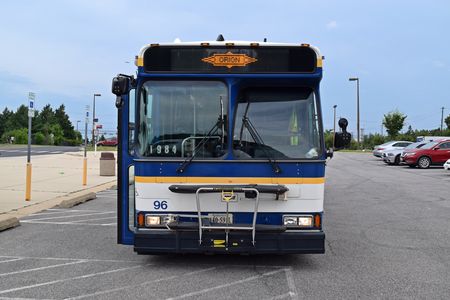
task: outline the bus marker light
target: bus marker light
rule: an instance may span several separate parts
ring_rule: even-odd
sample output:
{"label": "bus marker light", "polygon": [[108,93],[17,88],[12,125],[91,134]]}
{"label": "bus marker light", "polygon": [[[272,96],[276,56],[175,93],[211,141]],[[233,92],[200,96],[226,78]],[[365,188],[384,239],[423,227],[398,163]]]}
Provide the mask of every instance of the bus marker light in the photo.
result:
{"label": "bus marker light", "polygon": [[314,226],[318,228],[321,226],[321,219],[320,215],[316,214],[318,215],[315,215],[315,220],[314,224],[315,222]]}
{"label": "bus marker light", "polygon": [[139,227],[140,226],[144,226],[144,215],[141,213],[139,213],[137,219]]}

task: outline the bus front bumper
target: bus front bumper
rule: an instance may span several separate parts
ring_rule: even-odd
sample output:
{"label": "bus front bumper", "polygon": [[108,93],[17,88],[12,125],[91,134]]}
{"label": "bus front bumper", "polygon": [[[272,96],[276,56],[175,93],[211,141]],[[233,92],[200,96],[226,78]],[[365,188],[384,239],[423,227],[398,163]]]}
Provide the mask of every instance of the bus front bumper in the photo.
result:
{"label": "bus front bumper", "polygon": [[198,232],[192,231],[139,230],[135,233],[134,242],[134,250],[139,254],[192,253],[220,253],[265,254],[294,254],[325,253],[325,236],[324,232],[320,231],[309,232],[303,231],[275,233],[271,232],[266,233],[262,232],[256,232],[255,245],[253,245],[251,235],[241,232],[230,232],[228,238],[228,243],[226,242],[224,232],[204,232],[201,245],[199,242],[199,236]]}

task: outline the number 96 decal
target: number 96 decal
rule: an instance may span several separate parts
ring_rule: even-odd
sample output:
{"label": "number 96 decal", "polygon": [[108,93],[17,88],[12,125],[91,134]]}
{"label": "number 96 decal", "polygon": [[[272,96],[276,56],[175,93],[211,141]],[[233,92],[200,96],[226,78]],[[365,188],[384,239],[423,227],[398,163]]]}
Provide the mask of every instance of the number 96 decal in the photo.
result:
{"label": "number 96 decal", "polygon": [[153,202],[154,209],[157,210],[166,210],[168,208],[168,204],[166,200],[162,201],[157,200]]}

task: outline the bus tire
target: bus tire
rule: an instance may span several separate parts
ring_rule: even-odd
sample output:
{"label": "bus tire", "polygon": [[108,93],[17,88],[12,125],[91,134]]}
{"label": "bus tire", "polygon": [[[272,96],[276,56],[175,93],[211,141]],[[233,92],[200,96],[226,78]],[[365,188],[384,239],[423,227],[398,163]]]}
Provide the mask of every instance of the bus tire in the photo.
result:
{"label": "bus tire", "polygon": [[429,157],[423,156],[418,159],[418,167],[422,169],[425,169],[430,167],[431,163],[431,159]]}

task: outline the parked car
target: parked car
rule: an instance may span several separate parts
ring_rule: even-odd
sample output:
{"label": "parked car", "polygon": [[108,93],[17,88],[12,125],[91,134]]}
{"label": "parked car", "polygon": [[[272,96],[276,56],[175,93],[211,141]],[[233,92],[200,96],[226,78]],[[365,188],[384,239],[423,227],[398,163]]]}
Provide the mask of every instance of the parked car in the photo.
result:
{"label": "parked car", "polygon": [[418,166],[420,168],[427,168],[434,164],[439,165],[443,165],[450,157],[450,140],[441,140],[443,141],[431,142],[425,145],[418,149],[405,153],[404,159],[405,163],[412,167]]}
{"label": "parked car", "polygon": [[97,142],[97,146],[116,146],[118,145],[118,141],[116,137],[112,137],[114,138],[109,138],[102,141]]}
{"label": "parked car", "polygon": [[448,171],[450,171],[450,159],[448,159],[444,164],[444,169]]}
{"label": "parked car", "polygon": [[402,149],[398,149],[388,150],[383,151],[382,158],[385,163],[390,164],[398,165],[402,162],[402,158],[406,152],[408,152],[418,148],[420,148],[424,145],[428,143],[425,142],[417,142],[409,145]]}
{"label": "parked car", "polygon": [[412,143],[413,142],[405,141],[391,141],[374,147],[373,154],[374,156],[378,157],[382,157],[382,155],[384,151],[395,150],[401,150]]}

